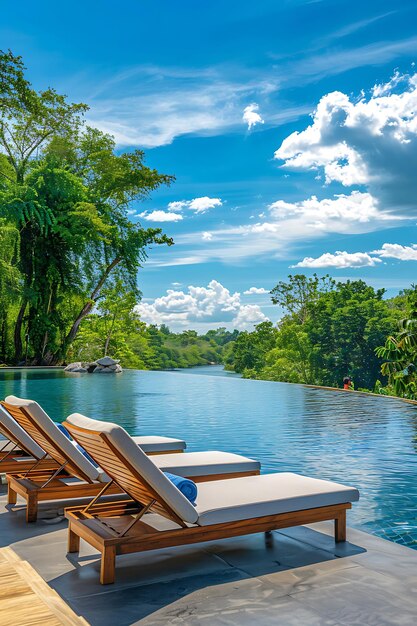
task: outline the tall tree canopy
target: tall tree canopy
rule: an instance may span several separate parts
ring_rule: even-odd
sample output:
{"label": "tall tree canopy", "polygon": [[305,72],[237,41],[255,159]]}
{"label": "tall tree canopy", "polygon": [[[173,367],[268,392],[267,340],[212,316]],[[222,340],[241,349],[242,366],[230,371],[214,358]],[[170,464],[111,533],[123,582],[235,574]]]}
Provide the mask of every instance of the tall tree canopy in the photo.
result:
{"label": "tall tree canopy", "polygon": [[[227,365],[245,376],[270,380],[334,386],[339,386],[346,375],[353,377],[356,387],[372,389],[381,376],[382,352],[375,353],[376,349],[395,328],[401,313],[402,299],[395,299],[391,301],[383,300],[384,290],[375,290],[361,280],[343,282],[337,282],[328,276],[320,278],[316,275],[309,278],[303,275],[288,276],[288,282],[282,281],[271,291],[272,301],[284,308],[285,314],[275,327],[269,322],[258,325],[253,332],[242,332],[234,343],[232,355],[228,355]],[[411,332],[413,326],[410,322],[406,328]],[[387,375],[387,366],[382,374]]]}
{"label": "tall tree canopy", "polygon": [[83,115],[87,109],[86,105],[69,103],[66,97],[52,89],[36,92],[26,79],[22,59],[9,52],[0,52],[0,216],[8,227],[19,234],[19,254],[14,266],[20,273],[19,287],[14,294],[15,310],[3,314],[4,333],[8,333],[13,325],[14,344],[13,359],[19,363],[23,358],[34,364],[52,364],[64,359],[69,347],[76,337],[81,323],[91,312],[100,297],[103,287],[111,283],[116,270],[118,280],[138,297],[137,274],[150,244],[173,243],[160,229],[145,229],[128,218],[128,206],[145,198],[161,185],[169,185],[174,179],[146,166],[142,150],[117,154],[113,137],[85,125]]}

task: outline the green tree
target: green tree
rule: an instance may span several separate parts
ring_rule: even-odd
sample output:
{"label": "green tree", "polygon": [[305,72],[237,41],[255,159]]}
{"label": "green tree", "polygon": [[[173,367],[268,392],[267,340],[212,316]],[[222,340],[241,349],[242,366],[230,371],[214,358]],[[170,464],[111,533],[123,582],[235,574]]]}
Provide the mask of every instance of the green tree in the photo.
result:
{"label": "green tree", "polygon": [[15,302],[18,297],[20,288],[20,274],[17,267],[17,263],[19,254],[19,234],[16,228],[0,218],[0,362],[7,362],[10,352],[9,336],[10,324],[10,314],[15,308]]}
{"label": "green tree", "polygon": [[271,299],[273,303],[282,307],[286,313],[293,317],[298,323],[303,324],[307,319],[309,311],[309,307],[317,301],[321,294],[329,292],[333,290],[336,283],[329,275],[319,278],[315,273],[312,278],[304,275],[289,275],[288,282],[280,281],[271,291]]}
{"label": "green tree", "polygon": [[259,373],[259,378],[267,380],[272,380],[285,382],[315,384],[317,377],[314,371],[311,360],[311,345],[308,334],[302,326],[293,321],[287,320],[280,325],[276,336],[275,347],[265,354],[265,363]]}
{"label": "green tree", "polygon": [[0,52],[0,59],[0,189],[0,214],[20,232],[20,251],[18,265],[22,278],[22,288],[14,331],[14,360],[21,361],[23,354],[23,338],[26,342],[25,352],[33,363],[53,364],[65,358],[69,347],[76,337],[82,322],[93,310],[103,289],[116,271],[126,286],[137,295],[137,272],[146,258],[147,247],[152,243],[172,245],[172,241],[158,229],[145,229],[128,219],[129,204],[142,200],[161,184],[171,184],[173,177],[161,174],[145,165],[143,152],[139,150],[123,154],[116,154],[114,140],[98,130],[84,127],[83,113],[88,109],[84,104],[72,104],[52,89],[36,92],[25,78],[22,60],[11,53]]}
{"label": "green tree", "polygon": [[379,375],[381,362],[375,353],[375,349],[392,330],[395,326],[399,314],[395,309],[391,309],[383,299],[384,290],[375,290],[362,280],[338,283],[332,291],[321,294],[317,301],[309,306],[310,314],[305,327],[312,347],[312,364],[316,372],[320,372],[320,382],[325,385],[338,386],[345,375],[351,375],[357,387],[372,389]]}
{"label": "green tree", "polygon": [[397,333],[388,337],[384,345],[376,348],[376,353],[378,357],[385,360],[381,367],[382,374],[388,377],[388,383],[394,394],[399,396],[413,399],[417,399],[417,288],[415,287],[408,294],[408,317],[403,319],[399,320]]}
{"label": "green tree", "polygon": [[259,372],[263,366],[266,353],[274,347],[277,334],[277,330],[270,321],[265,321],[255,326],[255,330],[252,332],[245,331],[240,333],[234,344],[233,348],[234,362],[233,367],[236,372],[249,376],[251,372]]}

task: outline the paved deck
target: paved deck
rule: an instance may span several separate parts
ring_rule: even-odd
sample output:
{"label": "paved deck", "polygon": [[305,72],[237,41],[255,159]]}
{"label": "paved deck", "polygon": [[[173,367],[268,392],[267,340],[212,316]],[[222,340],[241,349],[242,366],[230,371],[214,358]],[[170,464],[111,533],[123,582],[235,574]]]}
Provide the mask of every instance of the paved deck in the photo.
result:
{"label": "paved deck", "polygon": [[336,546],[331,535],[332,525],[327,523],[275,532],[271,541],[265,543],[264,535],[255,535],[192,546],[164,550],[118,558],[116,585],[103,587],[98,584],[98,557],[94,550],[82,542],[82,550],[78,558],[66,555],[66,521],[42,519],[33,525],[25,525],[23,510],[5,511],[5,487],[0,487],[0,544],[11,548],[21,559],[29,562],[38,573],[65,601],[72,610],[93,626],[161,625],[206,626],[228,625],[335,626],[414,626],[417,622],[417,552],[350,528],[347,543]]}

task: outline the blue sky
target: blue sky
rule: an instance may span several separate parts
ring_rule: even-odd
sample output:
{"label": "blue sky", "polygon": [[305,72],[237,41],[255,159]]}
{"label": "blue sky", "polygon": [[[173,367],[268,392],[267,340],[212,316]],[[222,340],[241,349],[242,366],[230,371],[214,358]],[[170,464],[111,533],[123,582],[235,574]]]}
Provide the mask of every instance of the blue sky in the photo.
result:
{"label": "blue sky", "polygon": [[150,200],[133,208],[132,219],[151,226],[160,225],[177,243],[170,249],[154,248],[138,278],[144,297],[139,309],[145,321],[168,324],[174,328],[193,327],[202,330],[221,325],[249,328],[266,317],[276,321],[280,314],[266,292],[291,272],[330,274],[340,279],[362,278],[392,295],[415,280],[417,255],[417,68],[416,1],[384,2],[276,0],[198,3],[194,1],[148,3],[104,0],[98,5],[74,0],[68,9],[48,1],[15,3],[4,1],[0,29],[1,47],[22,55],[35,88],[52,87],[90,105],[88,122],[115,135],[120,151],[144,147],[149,165],[177,177],[174,185],[156,192]]}

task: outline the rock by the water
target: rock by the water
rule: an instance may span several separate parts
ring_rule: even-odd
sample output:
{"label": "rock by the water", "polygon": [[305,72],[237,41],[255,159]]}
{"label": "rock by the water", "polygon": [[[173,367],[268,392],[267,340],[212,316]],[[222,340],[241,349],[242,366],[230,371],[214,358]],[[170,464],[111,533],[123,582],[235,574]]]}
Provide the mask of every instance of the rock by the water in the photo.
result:
{"label": "rock by the water", "polygon": [[113,358],[107,356],[102,358],[101,358],[94,362],[89,362],[85,363],[79,362],[70,363],[65,367],[64,371],[73,373],[77,372],[81,373],[85,372],[92,373],[121,373],[123,370],[119,363],[119,360],[111,359]]}
{"label": "rock by the water", "polygon": [[121,361],[112,359],[111,357],[106,356],[102,358],[101,358],[96,361],[97,364],[104,367],[107,367],[118,364]]}
{"label": "rock by the water", "polygon": [[64,371],[69,372],[86,372],[87,370],[82,364],[81,362],[75,362],[67,365],[64,369]]}
{"label": "rock by the water", "polygon": [[112,359],[112,358],[107,356],[97,360],[95,363],[96,366],[93,373],[119,373],[123,371],[119,363],[119,360]]}

